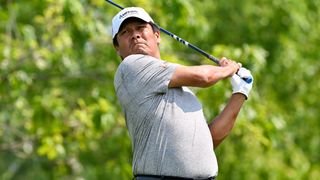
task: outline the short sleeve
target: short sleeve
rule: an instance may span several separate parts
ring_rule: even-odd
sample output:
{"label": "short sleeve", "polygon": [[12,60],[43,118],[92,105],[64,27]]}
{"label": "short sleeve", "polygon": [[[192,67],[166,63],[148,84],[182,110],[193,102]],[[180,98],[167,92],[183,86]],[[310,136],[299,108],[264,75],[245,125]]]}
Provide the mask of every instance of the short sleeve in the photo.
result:
{"label": "short sleeve", "polygon": [[154,58],[154,57],[143,55],[132,55],[123,60],[123,66],[121,70],[122,77],[125,83],[129,86],[131,90],[142,91],[146,93],[164,93],[168,90],[168,86],[171,78],[175,70],[178,65]]}

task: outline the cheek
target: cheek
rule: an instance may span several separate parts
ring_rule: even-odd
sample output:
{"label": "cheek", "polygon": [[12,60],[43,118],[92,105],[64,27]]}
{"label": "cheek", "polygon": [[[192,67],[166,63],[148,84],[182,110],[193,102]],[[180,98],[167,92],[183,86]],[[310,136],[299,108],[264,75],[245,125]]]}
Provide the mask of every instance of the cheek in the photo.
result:
{"label": "cheek", "polygon": [[122,49],[122,51],[127,49],[128,47],[128,42],[124,40],[123,39],[120,43],[119,41],[119,46],[120,52]]}

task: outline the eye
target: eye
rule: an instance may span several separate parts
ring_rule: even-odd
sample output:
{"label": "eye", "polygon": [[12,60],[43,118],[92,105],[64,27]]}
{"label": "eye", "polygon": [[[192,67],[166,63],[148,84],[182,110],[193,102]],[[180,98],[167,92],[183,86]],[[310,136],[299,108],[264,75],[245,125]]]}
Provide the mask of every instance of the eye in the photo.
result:
{"label": "eye", "polygon": [[147,25],[143,24],[138,26],[139,29],[143,29],[147,27]]}
{"label": "eye", "polygon": [[122,32],[121,30],[119,34],[122,35],[126,34],[128,31],[126,30],[122,30]]}

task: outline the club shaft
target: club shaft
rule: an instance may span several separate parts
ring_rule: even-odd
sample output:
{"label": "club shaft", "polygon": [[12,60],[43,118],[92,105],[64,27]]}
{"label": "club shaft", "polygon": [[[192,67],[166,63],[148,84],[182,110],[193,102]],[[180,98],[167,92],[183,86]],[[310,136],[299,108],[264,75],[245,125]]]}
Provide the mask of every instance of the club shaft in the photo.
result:
{"label": "club shaft", "polygon": [[123,7],[117,4],[110,0],[106,0],[106,1],[115,6],[122,10],[123,9],[125,9]]}
{"label": "club shaft", "polygon": [[167,30],[162,28],[159,25],[160,31],[170,36],[181,43],[185,45],[198,52],[209,59],[210,60],[214,62],[219,65],[219,60],[213,56],[207,53],[201,49],[185,40],[172,33]]}

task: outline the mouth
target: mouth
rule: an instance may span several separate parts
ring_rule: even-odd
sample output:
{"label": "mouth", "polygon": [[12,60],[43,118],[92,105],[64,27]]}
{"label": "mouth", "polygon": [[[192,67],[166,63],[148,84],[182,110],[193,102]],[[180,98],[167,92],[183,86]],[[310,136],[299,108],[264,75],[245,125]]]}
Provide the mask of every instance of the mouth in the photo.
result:
{"label": "mouth", "polygon": [[132,44],[134,45],[132,46],[141,45],[147,45],[147,43],[143,42],[136,42]]}
{"label": "mouth", "polygon": [[134,42],[131,44],[131,48],[134,48],[132,49],[137,48],[147,46],[149,45],[145,42]]}

